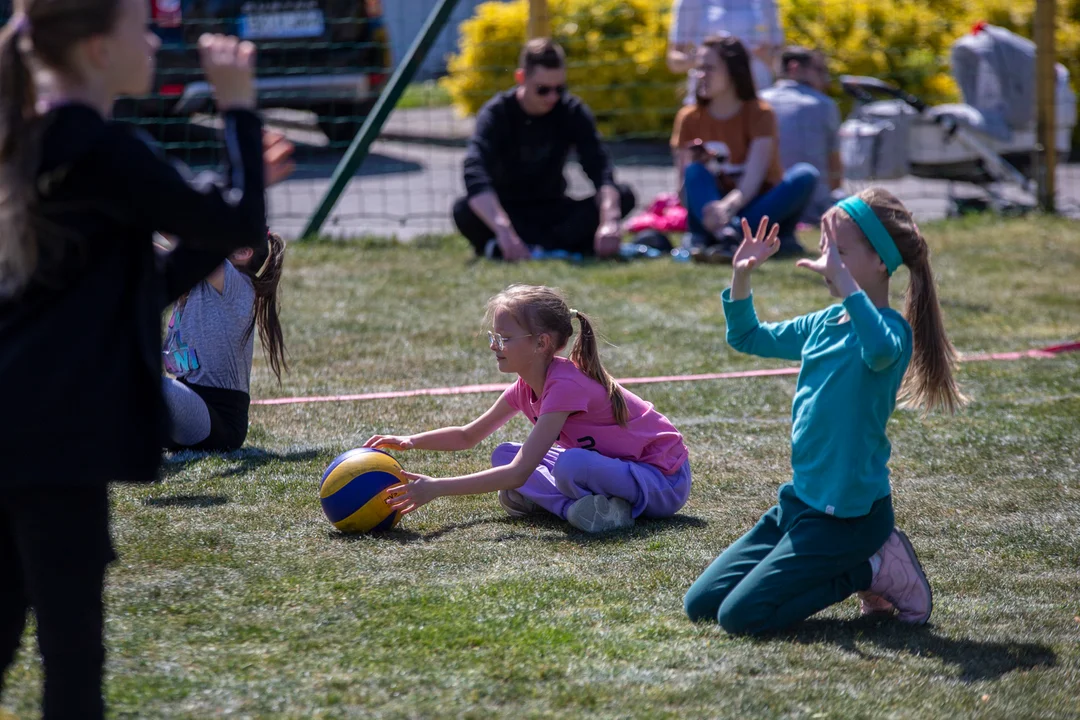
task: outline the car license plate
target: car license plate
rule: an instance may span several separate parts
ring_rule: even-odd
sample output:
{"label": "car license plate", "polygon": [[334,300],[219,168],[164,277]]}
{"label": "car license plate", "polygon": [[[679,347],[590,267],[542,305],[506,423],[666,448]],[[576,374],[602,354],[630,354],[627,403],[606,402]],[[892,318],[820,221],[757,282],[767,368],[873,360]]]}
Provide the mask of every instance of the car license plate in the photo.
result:
{"label": "car license plate", "polygon": [[265,39],[300,38],[319,37],[323,35],[325,28],[324,16],[322,10],[303,10],[297,11],[269,13],[254,13],[241,16],[239,23],[239,32],[243,39]]}

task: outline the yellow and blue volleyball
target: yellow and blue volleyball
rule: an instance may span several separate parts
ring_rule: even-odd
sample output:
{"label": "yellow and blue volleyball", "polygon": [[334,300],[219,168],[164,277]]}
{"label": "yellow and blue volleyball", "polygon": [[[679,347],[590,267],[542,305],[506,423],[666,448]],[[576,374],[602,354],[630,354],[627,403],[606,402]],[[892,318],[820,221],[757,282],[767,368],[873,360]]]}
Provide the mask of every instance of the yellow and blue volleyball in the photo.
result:
{"label": "yellow and blue volleyball", "polygon": [[326,469],[320,482],[320,496],[323,512],[335,528],[348,533],[364,533],[388,530],[394,527],[400,519],[400,513],[390,508],[386,503],[388,496],[384,489],[407,481],[400,464],[386,452],[371,448],[358,448],[339,455]]}

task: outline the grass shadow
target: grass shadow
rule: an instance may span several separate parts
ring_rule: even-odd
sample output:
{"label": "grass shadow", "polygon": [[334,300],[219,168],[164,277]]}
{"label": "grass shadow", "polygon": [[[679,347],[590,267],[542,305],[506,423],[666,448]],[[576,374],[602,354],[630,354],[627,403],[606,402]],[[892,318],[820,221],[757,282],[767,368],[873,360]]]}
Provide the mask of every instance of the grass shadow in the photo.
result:
{"label": "grass shadow", "polygon": [[161,472],[161,480],[169,479],[183,472],[191,463],[210,458],[218,458],[231,465],[214,473],[212,477],[221,478],[231,477],[249,472],[275,462],[289,463],[310,461],[320,456],[322,452],[314,449],[282,453],[277,453],[255,447],[244,447],[232,452],[216,452],[185,450],[173,454],[165,460]]}
{"label": "grass shadow", "polygon": [[692,516],[678,514],[670,518],[639,519],[632,528],[601,533],[587,533],[571,526],[563,521],[558,521],[559,527],[566,532],[566,537],[559,540],[571,540],[583,546],[588,545],[619,544],[636,540],[644,539],[663,532],[692,528],[703,528],[709,524],[706,520]]}
{"label": "grass shadow", "polygon": [[851,653],[866,658],[866,653],[857,646],[857,642],[868,643],[885,650],[938,659],[961,670],[960,681],[968,683],[995,679],[1014,671],[1056,667],[1058,655],[1050,648],[1042,644],[1019,642],[991,642],[972,639],[955,639],[938,634],[931,626],[910,626],[889,619],[860,618],[853,621],[833,619],[813,619],[805,621],[793,633],[777,634],[772,637],[787,639],[806,644],[832,643]]}
{"label": "grass shadow", "polygon": [[[707,526],[707,522],[699,518],[682,515],[661,519],[640,519],[632,528],[601,533],[588,533],[574,527],[564,520],[548,513],[536,513],[524,518],[501,517],[487,521],[508,526],[508,533],[492,538],[485,539],[484,542],[501,542],[522,539],[537,539],[543,542],[574,542],[582,546],[612,543],[621,543],[647,538],[660,532],[675,529],[694,527],[698,528]],[[553,531],[538,538],[517,529],[526,528],[548,530]],[[436,531],[439,535],[444,531]]]}
{"label": "grass shadow", "polygon": [[161,507],[204,508],[215,507],[227,504],[229,500],[228,496],[218,495],[174,495],[176,496],[150,497],[143,499],[143,505],[147,507]]}
{"label": "grass shadow", "polygon": [[459,530],[466,530],[476,526],[504,520],[503,518],[494,519],[486,517],[482,517],[459,523],[451,523],[432,531],[426,532],[420,532],[406,528],[396,527],[390,530],[378,533],[346,533],[334,530],[328,531],[328,538],[333,541],[348,543],[369,540],[376,540],[406,544],[437,539],[446,534]]}
{"label": "grass shadow", "polygon": [[[345,533],[333,530],[328,532],[328,539],[340,542],[355,542],[369,539],[375,539],[403,544],[435,540],[450,533],[488,524],[507,526],[507,532],[481,541],[486,543],[528,539],[537,539],[548,542],[565,542],[569,540],[584,545],[608,542],[619,543],[648,537],[661,531],[689,527],[704,527],[708,522],[696,517],[677,515],[671,518],[639,521],[632,529],[596,534],[585,533],[571,526],[565,521],[552,515],[539,513],[526,518],[496,517],[480,517],[464,522],[448,524],[431,531],[423,532],[397,527],[391,530],[375,534]],[[525,528],[551,530],[552,534],[536,538],[530,533],[524,532]]]}

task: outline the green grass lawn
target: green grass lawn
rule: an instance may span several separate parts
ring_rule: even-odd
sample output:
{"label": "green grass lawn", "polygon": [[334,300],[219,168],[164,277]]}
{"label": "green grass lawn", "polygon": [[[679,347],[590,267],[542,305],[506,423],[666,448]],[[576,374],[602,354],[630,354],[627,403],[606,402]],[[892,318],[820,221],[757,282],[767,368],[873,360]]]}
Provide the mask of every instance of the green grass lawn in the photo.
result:
{"label": "green grass lawn", "polygon": [[[729,637],[714,624],[691,625],[682,613],[682,595],[703,568],[774,503],[777,486],[789,479],[789,412],[795,377],[635,386],[685,433],[696,481],[688,505],[672,520],[642,522],[625,534],[590,537],[553,518],[510,520],[492,496],[438,499],[381,537],[342,537],[323,518],[316,489],[320,473],[335,456],[380,431],[407,433],[467,421],[487,408],[496,395],[253,407],[248,447],[227,457],[187,454],[171,457],[158,484],[113,490],[117,560],[108,578],[108,699],[117,718],[723,717],[1062,718],[1080,716],[1080,354],[1051,359],[963,364],[958,376],[974,403],[956,418],[898,410],[891,423],[895,513],[920,553],[935,591],[935,614],[926,628],[859,620],[852,599],[779,636],[758,640]],[[369,240],[292,247],[281,298],[293,369],[279,388],[257,353],[254,397],[361,392],[503,381],[490,357],[481,323],[485,299],[513,281],[555,284],[601,324],[604,362],[616,376],[710,372],[789,365],[737,355],[726,345],[719,294],[729,281],[728,268],[655,261],[577,266],[548,262],[515,267],[473,262],[463,239],[430,239],[408,246]],[[973,220],[928,226],[948,330],[962,352],[1028,349],[1080,338],[1080,230],[1066,222]],[[829,303],[820,279],[787,263],[768,263],[754,280],[761,318],[779,320]],[[407,469],[434,475],[480,470],[499,441],[525,438],[529,426],[519,418],[471,452],[397,454]],[[41,677],[30,633],[9,678],[3,707],[36,718]],[[901,270],[892,298],[900,305],[906,272]]]}

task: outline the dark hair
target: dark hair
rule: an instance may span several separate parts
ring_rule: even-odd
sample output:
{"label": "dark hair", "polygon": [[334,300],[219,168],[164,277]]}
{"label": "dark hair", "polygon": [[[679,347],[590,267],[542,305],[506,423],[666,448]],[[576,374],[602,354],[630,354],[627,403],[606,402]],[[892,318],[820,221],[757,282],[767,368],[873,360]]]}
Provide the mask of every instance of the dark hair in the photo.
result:
{"label": "dark hair", "polygon": [[542,67],[550,69],[559,69],[565,67],[565,52],[559,44],[549,38],[536,38],[527,42],[520,54],[518,67],[523,69],[526,76],[530,75],[536,67]]}
{"label": "dark hair", "polygon": [[903,315],[911,326],[913,334],[912,358],[900,389],[900,399],[905,407],[922,407],[927,412],[939,406],[952,413],[968,402],[961,392],[953,374],[957,354],[946,333],[931,266],[929,247],[908,210],[893,194],[879,187],[871,187],[857,194],[868,205],[894,240],[904,265],[909,269],[910,279],[906,294]]}
{"label": "dark hair", "polygon": [[[737,96],[741,100],[745,102],[757,100],[757,94],[751,69],[750,57],[743,43],[737,37],[726,36],[711,36],[705,39],[702,46],[715,52],[718,57],[726,66]],[[699,105],[707,105],[709,100],[698,96],[697,101]]]}
{"label": "dark hair", "polygon": [[807,67],[812,64],[815,56],[815,52],[805,47],[792,45],[785,48],[782,53],[781,58],[781,65],[785,72],[791,63],[795,63],[802,68]]}
{"label": "dark hair", "polygon": [[256,296],[251,323],[245,333],[245,342],[258,326],[262,347],[271,369],[280,384],[282,369],[287,370],[286,351],[279,314],[277,293],[282,273],[286,245],[280,235],[268,231],[266,245],[253,248],[253,253],[247,265],[239,269],[252,281]]}
{"label": "dark hair", "polygon": [[502,309],[510,313],[520,325],[536,335],[551,334],[555,353],[562,350],[573,333],[572,319],[577,317],[580,327],[580,331],[568,357],[582,372],[602,385],[606,390],[610,399],[614,418],[619,425],[625,427],[628,411],[625,399],[619,386],[614,379],[602,366],[592,323],[584,313],[571,310],[557,290],[544,286],[512,285],[488,301],[487,314],[489,323],[496,311]]}
{"label": "dark hair", "polygon": [[70,50],[80,41],[113,31],[120,12],[120,0],[16,0],[13,5],[13,15],[0,32],[0,299],[17,297],[25,288],[37,269],[38,255],[38,240],[31,214],[37,198],[36,179],[40,140],[36,109],[37,96],[31,71],[34,62],[60,73],[70,73]]}

